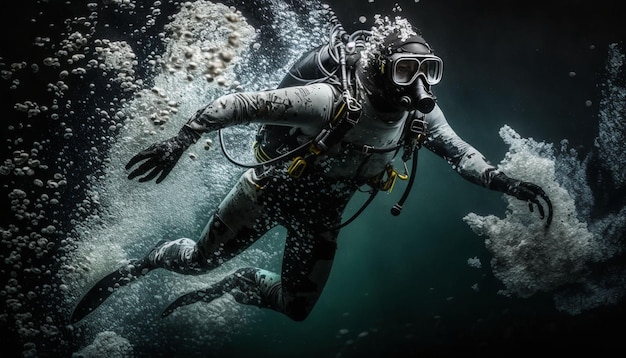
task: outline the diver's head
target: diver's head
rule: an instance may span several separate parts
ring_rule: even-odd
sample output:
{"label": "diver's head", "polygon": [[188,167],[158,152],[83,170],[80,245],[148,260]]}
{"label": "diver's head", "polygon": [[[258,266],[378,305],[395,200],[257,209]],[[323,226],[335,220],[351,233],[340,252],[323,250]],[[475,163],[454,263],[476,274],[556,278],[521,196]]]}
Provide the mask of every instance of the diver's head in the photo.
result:
{"label": "diver's head", "polygon": [[410,110],[416,109],[423,113],[428,113],[434,109],[436,99],[430,88],[442,79],[443,62],[439,57],[435,56],[433,50],[423,38],[405,21],[394,27],[386,27],[388,33],[373,35],[378,36],[378,40],[374,39],[374,44],[369,50],[368,62],[363,72],[365,78],[363,82],[375,106],[382,110],[392,111],[400,109]]}

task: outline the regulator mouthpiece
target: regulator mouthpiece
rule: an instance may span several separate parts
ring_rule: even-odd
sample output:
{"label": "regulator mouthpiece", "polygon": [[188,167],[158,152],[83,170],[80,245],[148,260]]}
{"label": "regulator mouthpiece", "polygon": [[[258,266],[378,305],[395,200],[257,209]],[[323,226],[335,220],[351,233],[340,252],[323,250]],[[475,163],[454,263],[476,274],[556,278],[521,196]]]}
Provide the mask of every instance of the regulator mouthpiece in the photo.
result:
{"label": "regulator mouthpiece", "polygon": [[433,110],[435,106],[436,100],[435,96],[426,89],[422,81],[418,81],[416,92],[416,104],[415,108],[419,111],[423,113],[429,113]]}

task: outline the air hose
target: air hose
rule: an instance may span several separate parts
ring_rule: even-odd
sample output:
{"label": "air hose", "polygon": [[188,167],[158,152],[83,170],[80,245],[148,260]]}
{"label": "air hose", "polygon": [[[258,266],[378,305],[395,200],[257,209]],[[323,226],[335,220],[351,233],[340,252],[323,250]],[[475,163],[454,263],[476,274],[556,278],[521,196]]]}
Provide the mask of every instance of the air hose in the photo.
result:
{"label": "air hose", "polygon": [[408,182],[403,194],[399,201],[391,208],[391,215],[398,216],[401,212],[404,203],[408,197],[415,180],[418,160],[418,149],[416,148],[413,153],[412,165],[410,175],[409,182]]}

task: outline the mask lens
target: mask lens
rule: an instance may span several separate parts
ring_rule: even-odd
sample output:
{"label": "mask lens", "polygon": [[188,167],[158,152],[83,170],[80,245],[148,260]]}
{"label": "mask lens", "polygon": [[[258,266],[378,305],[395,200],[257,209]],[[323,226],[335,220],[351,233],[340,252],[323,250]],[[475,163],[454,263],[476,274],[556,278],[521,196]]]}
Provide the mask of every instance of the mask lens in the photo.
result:
{"label": "mask lens", "polygon": [[421,64],[420,68],[420,72],[424,73],[427,83],[431,85],[434,85],[440,82],[442,75],[442,61],[438,58],[425,58]]}
{"label": "mask lens", "polygon": [[415,59],[401,59],[396,62],[393,75],[393,79],[396,84],[401,85],[405,85],[409,84],[413,81],[417,74],[420,63]]}

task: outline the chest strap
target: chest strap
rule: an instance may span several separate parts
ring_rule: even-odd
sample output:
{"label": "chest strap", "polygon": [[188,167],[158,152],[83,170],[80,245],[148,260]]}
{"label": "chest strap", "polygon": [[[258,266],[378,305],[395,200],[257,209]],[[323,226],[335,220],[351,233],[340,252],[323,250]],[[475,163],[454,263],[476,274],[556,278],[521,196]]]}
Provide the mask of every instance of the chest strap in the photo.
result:
{"label": "chest strap", "polygon": [[342,104],[337,113],[324,129],[323,128],[310,144],[308,152],[303,155],[298,156],[294,158],[287,170],[290,176],[297,178],[301,177],[315,157],[326,151],[331,147],[340,142],[347,132],[351,129],[358,123],[362,110],[361,105],[352,96],[344,94]]}

